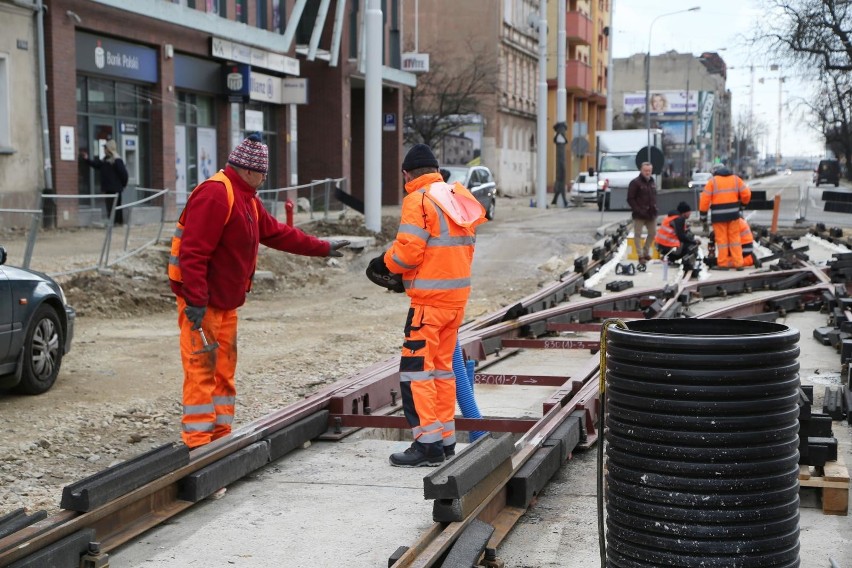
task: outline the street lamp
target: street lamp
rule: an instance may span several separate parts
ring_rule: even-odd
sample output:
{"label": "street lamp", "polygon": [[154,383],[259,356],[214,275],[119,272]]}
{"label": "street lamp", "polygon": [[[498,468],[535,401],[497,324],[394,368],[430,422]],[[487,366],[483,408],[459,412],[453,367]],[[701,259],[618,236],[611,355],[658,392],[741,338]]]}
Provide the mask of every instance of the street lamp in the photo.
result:
{"label": "street lamp", "polygon": [[700,6],[697,6],[687,9],[670,12],[659,15],[653,19],[649,27],[649,35],[648,48],[645,63],[645,85],[646,89],[645,96],[645,123],[647,134],[647,162],[651,163],[651,142],[650,119],[650,64],[652,31],[654,23],[660,18],[687,12],[691,12],[700,10]]}

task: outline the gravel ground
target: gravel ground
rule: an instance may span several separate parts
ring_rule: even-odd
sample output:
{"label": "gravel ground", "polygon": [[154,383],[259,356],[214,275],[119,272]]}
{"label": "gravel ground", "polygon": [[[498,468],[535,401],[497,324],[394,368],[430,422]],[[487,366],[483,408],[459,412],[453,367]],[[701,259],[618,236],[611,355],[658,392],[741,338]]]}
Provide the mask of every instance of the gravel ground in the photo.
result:
{"label": "gravel ground", "polygon": [[[168,248],[160,245],[104,273],[88,272],[62,278],[63,287],[78,315],[74,342],[52,391],[33,398],[0,392],[0,411],[4,424],[0,440],[0,517],[17,509],[57,511],[63,487],[160,445],[179,440],[181,372],[174,302],[164,275]],[[240,309],[238,391],[235,427],[241,426],[399,352],[407,303],[407,297],[380,290],[362,275],[368,261],[385,248],[397,230],[398,218],[386,217],[375,248],[347,252],[343,259],[304,258],[262,248],[258,270],[270,271],[275,277],[258,281],[245,306]],[[476,276],[467,314],[470,319],[513,302],[564,271],[569,264],[555,256],[534,269],[511,271],[504,264],[488,265],[493,273]],[[71,261],[85,233],[45,235],[59,273],[63,259]],[[362,217],[344,221],[306,225],[305,230],[317,235],[365,234]],[[583,254],[589,246],[556,239],[553,253]],[[501,199],[501,207],[525,215],[525,205]],[[497,235],[498,222],[482,227],[482,240]],[[546,260],[552,252],[538,251]]]}

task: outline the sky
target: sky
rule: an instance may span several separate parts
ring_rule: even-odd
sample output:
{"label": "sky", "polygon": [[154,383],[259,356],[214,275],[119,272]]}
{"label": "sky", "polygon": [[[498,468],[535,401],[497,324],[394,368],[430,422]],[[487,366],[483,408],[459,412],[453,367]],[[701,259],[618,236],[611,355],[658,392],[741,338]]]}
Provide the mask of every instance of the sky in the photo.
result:
{"label": "sky", "polygon": [[[797,97],[808,97],[812,89],[807,83],[781,70],[770,71],[765,55],[750,52],[744,39],[753,33],[755,22],[766,14],[758,0],[686,0],[676,3],[665,3],[658,0],[611,0],[613,4],[613,56],[619,58],[647,52],[650,39],[650,51],[653,56],[672,50],[697,56],[706,51],[717,51],[727,64],[728,72],[726,87],[732,92],[732,116],[735,121],[739,113],[747,117],[750,101],[751,75],[750,65],[754,65],[754,94],[752,111],[756,121],[762,121],[768,124],[769,134],[758,147],[774,156],[776,150],[779,98],[778,76],[783,77],[781,151],[783,156],[822,156],[824,152],[818,136],[814,130],[803,123],[793,103]],[[661,17],[654,22],[649,39],[649,29],[656,16],[699,5],[700,10]],[[758,81],[764,77],[763,85]]]}

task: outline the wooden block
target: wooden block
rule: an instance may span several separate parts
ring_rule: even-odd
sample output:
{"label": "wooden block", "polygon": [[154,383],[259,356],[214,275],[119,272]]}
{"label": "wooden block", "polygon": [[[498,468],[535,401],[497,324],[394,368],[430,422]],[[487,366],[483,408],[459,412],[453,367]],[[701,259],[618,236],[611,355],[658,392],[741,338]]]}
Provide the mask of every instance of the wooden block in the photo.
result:
{"label": "wooden block", "polygon": [[800,480],[807,480],[811,479],[810,466],[806,465],[800,465],[799,481]]}

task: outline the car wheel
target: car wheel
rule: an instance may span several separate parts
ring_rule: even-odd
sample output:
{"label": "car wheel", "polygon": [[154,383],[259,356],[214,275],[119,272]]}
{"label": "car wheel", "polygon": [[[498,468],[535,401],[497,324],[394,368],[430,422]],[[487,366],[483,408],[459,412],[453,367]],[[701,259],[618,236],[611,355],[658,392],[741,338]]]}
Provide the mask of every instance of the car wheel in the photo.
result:
{"label": "car wheel", "polygon": [[486,211],[485,217],[489,220],[493,220],[495,215],[496,199],[492,198]]}
{"label": "car wheel", "polygon": [[41,394],[49,390],[53,385],[59,372],[63,353],[63,332],[58,315],[54,309],[47,305],[42,305],[37,310],[25,338],[21,380],[15,390],[20,393],[33,395]]}

